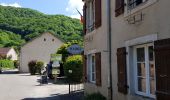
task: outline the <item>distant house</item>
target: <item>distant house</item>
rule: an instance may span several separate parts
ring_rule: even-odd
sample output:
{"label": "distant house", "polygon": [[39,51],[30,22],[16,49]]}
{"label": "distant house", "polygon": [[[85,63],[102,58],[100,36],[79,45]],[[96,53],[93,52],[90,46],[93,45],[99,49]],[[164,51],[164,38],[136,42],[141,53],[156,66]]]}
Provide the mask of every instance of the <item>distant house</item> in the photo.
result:
{"label": "distant house", "polygon": [[28,65],[28,64],[31,60],[35,60],[42,61],[47,64],[48,63],[49,63],[51,56],[51,54],[54,54],[57,50],[64,42],[59,38],[50,33],[44,33],[39,36],[33,39],[21,47],[20,56],[20,69],[19,67],[20,72],[29,72]]}
{"label": "distant house", "polygon": [[18,57],[16,51],[12,48],[0,48],[0,56],[2,57],[6,57],[11,59],[12,60],[18,60]]}

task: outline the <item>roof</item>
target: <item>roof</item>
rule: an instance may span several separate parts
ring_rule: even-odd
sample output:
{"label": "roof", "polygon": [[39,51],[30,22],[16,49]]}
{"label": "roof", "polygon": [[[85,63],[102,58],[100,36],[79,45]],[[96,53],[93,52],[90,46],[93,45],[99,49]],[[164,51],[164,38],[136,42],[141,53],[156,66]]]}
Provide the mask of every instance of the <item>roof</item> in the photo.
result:
{"label": "roof", "polygon": [[34,38],[22,45],[22,47],[36,39],[44,34],[51,34],[52,35],[64,43],[65,41],[58,36],[53,34],[54,33],[46,32],[44,33],[43,33],[38,36]]}
{"label": "roof", "polygon": [[11,48],[0,48],[0,55],[6,55],[9,51]]}

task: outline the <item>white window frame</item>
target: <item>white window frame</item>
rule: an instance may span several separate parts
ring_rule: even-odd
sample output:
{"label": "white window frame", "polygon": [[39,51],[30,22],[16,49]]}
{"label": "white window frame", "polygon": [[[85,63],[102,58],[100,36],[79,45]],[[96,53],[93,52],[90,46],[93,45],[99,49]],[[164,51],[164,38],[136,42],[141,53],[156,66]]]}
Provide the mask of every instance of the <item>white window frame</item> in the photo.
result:
{"label": "white window frame", "polygon": [[[150,72],[149,65],[149,58],[148,54],[149,54],[148,48],[149,46],[153,46],[153,43],[148,43],[150,44],[146,44],[134,46],[133,54],[134,58],[133,60],[135,61],[133,61],[134,65],[134,76],[135,82],[134,80],[135,84],[135,93],[139,95],[146,96],[147,97],[156,98],[156,96],[150,93],[150,78],[149,74],[150,76],[149,72],[150,74],[149,70]],[[146,78],[146,93],[138,91],[138,82],[137,67],[137,54],[136,49],[139,48],[140,48],[143,47],[145,51],[145,66],[146,70],[145,68]],[[156,87],[156,77],[154,77],[155,81],[155,89]],[[155,68],[155,64],[154,62],[154,66]],[[154,76],[156,76],[155,74]],[[155,90],[156,92],[156,89]]]}
{"label": "white window frame", "polygon": [[144,0],[143,3],[142,3],[131,9],[129,9],[128,3],[129,5],[129,0],[125,0],[125,4],[126,2],[127,6],[125,6],[124,10],[125,9],[124,17],[126,17],[139,11],[140,10],[141,10],[157,2],[159,0]]}
{"label": "white window frame", "polygon": [[133,3],[133,7],[131,7],[129,6],[130,0],[128,0],[127,6],[129,11],[130,10],[137,8],[136,7],[141,5],[143,3],[147,2],[149,0],[142,0],[142,3],[138,5],[135,5],[135,1],[138,1],[136,0],[132,0],[134,4]]}
{"label": "white window frame", "polygon": [[86,24],[87,22],[86,27],[88,33],[94,30],[95,14],[95,4],[93,0],[92,0],[88,2],[87,3],[87,12],[86,16],[87,14],[86,19],[87,17]]}
{"label": "white window frame", "polygon": [[[88,60],[87,59],[88,63],[87,61],[88,64],[88,68],[87,66],[88,70],[88,78],[90,82],[95,84],[96,82],[96,74],[95,61],[95,54],[89,54],[87,58]],[[94,62],[92,62],[92,58],[94,55]],[[94,67],[94,71],[92,71],[92,67]],[[94,77],[94,81],[93,79]]]}

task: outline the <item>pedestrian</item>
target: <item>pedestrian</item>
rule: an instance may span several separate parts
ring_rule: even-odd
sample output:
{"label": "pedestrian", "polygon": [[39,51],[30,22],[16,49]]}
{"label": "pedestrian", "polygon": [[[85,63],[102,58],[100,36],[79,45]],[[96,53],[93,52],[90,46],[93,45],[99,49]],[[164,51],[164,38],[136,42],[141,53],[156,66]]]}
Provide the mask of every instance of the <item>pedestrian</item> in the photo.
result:
{"label": "pedestrian", "polygon": [[54,78],[52,74],[52,67],[53,61],[50,61],[48,65],[47,63],[48,75],[48,76],[50,79],[54,79]]}

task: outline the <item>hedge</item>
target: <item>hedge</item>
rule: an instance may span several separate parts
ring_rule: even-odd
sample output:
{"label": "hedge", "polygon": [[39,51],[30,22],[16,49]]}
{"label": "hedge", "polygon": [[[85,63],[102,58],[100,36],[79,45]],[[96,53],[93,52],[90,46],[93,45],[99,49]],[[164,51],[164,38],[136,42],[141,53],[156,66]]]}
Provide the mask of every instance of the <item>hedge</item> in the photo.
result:
{"label": "hedge", "polygon": [[[81,82],[83,75],[83,69],[82,60],[82,56],[78,55],[74,55],[76,56],[71,56],[67,58],[65,63],[64,64],[64,70],[65,74],[69,80],[73,81],[74,82]],[[72,70],[72,73],[69,73],[69,70]]]}
{"label": "hedge", "polygon": [[14,62],[10,60],[4,59],[2,60],[0,60],[0,67],[3,68],[14,68]]}
{"label": "hedge", "polygon": [[31,74],[31,75],[35,75],[36,73],[41,74],[41,70],[42,70],[44,66],[44,62],[35,60],[33,60],[28,63],[29,71]]}
{"label": "hedge", "polygon": [[94,94],[90,94],[84,97],[86,98],[83,100],[106,100],[106,99],[102,94],[98,93],[92,93]]}

